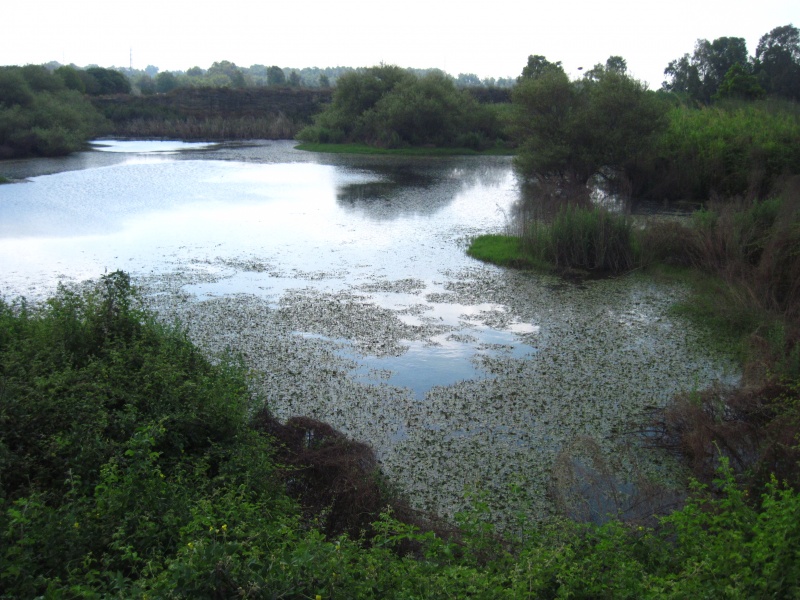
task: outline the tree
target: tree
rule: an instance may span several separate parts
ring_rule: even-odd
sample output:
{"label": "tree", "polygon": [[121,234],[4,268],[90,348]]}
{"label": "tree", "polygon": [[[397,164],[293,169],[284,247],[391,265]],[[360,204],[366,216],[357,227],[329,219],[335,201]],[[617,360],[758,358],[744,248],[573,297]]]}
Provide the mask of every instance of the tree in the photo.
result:
{"label": "tree", "polygon": [[702,38],[697,41],[693,55],[685,55],[681,58],[670,62],[664,73],[672,79],[662,85],[666,90],[688,94],[693,99],[708,103],[717,92],[726,74],[734,65],[739,64],[745,69],[749,68],[748,57],[745,39],[730,37],[721,37],[711,42]]}
{"label": "tree", "polygon": [[326,143],[361,142],[382,147],[417,145],[456,146],[480,149],[498,137],[495,114],[477,102],[468,91],[457,89],[452,78],[440,71],[434,70],[421,77],[397,66],[381,65],[357,72],[346,73],[338,78],[331,105],[315,117],[313,125],[302,130],[298,136],[300,140]]}
{"label": "tree", "polygon": [[131,87],[130,81],[121,73],[115,70],[98,67],[90,67],[83,72],[93,80],[95,85],[87,84],[86,88],[87,94],[94,95],[126,94],[130,93]]}
{"label": "tree", "polygon": [[238,88],[245,87],[246,83],[243,73],[236,64],[230,61],[225,60],[218,62],[214,62],[208,70],[207,75],[212,78],[216,79],[221,82],[226,82],[221,85],[227,85]]}
{"label": "tree", "polygon": [[[594,175],[611,173],[632,178],[638,163],[649,155],[658,133],[666,127],[666,105],[642,83],[615,69],[610,70],[600,67],[591,76],[572,83],[561,69],[546,69],[538,78],[523,79],[512,93],[514,111],[513,122],[519,147],[516,163],[523,174],[540,180],[556,178],[581,185]],[[619,61],[612,61],[612,66],[620,66]]]}
{"label": "tree", "polygon": [[529,55],[526,66],[523,68],[521,76],[517,78],[520,82],[525,79],[536,79],[547,73],[555,71],[563,72],[562,62],[551,63],[543,55]]}
{"label": "tree", "polygon": [[145,74],[139,77],[136,81],[136,85],[143,96],[144,95],[153,95],[156,91],[156,87],[153,78]]}
{"label": "tree", "polygon": [[62,79],[66,88],[77,91],[84,94],[86,91],[84,81],[82,80],[78,70],[70,66],[62,66],[55,70],[55,74]]}
{"label": "tree", "polygon": [[326,88],[330,87],[330,81],[327,75],[323,73],[319,75],[319,87],[322,88]]}
{"label": "tree", "polygon": [[[466,91],[457,89],[452,79],[442,72],[432,72],[422,77],[408,77],[399,82],[362,115],[364,125],[363,134],[367,142],[382,146],[418,146],[423,145],[450,146],[463,145],[458,139],[467,140],[467,132],[474,132],[480,139],[475,120],[483,109]],[[480,140],[476,139],[473,145],[480,145]]]}
{"label": "tree", "polygon": [[604,65],[598,63],[590,70],[585,73],[584,77],[591,80],[598,80],[606,73],[615,73],[623,75],[627,72],[627,64],[624,58],[615,55],[609,57]]}
{"label": "tree", "polygon": [[459,87],[478,87],[482,85],[480,78],[474,73],[459,73],[456,79],[456,85]]}
{"label": "tree", "polygon": [[760,98],[764,96],[765,92],[763,88],[759,83],[758,78],[752,74],[747,72],[741,64],[734,64],[726,74],[713,99],[734,98],[746,100],[752,100]]}
{"label": "tree", "polygon": [[761,37],[756,50],[756,70],[759,80],[768,93],[782,96],[800,101],[800,31],[790,24],[778,27]]}
{"label": "tree", "polygon": [[270,66],[267,72],[267,81],[268,85],[273,86],[285,85],[286,79],[284,72],[280,67],[274,65]]}
{"label": "tree", "polygon": [[299,75],[296,70],[292,70],[289,75],[288,80],[288,85],[292,87],[299,87],[301,84],[301,79]]}
{"label": "tree", "polygon": [[177,77],[172,73],[168,71],[164,71],[157,74],[155,78],[155,91],[159,93],[167,93],[178,87],[179,83]]}
{"label": "tree", "polygon": [[686,94],[693,99],[698,99],[702,97],[703,84],[700,78],[700,73],[697,65],[693,63],[692,59],[689,54],[684,54],[684,56],[670,62],[664,72],[671,80],[663,82],[662,86],[663,90]]}
{"label": "tree", "polygon": [[33,101],[34,95],[28,83],[20,71],[19,67],[0,67],[0,107],[29,106]]}

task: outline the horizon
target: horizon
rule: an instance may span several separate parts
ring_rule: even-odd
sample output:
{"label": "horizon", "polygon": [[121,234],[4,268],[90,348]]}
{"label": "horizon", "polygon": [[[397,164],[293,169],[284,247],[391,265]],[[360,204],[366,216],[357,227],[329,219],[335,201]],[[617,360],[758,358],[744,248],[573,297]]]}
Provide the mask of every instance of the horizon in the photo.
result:
{"label": "horizon", "polygon": [[759,38],[778,26],[800,23],[800,3],[783,0],[766,0],[757,6],[739,0],[695,2],[676,0],[660,13],[645,3],[621,0],[601,4],[579,0],[565,0],[557,6],[517,6],[509,0],[497,0],[488,11],[483,4],[442,0],[436,3],[413,0],[379,9],[365,0],[345,0],[335,3],[307,0],[288,5],[252,6],[240,0],[231,0],[223,6],[207,1],[174,0],[168,3],[146,0],[111,13],[99,0],[66,3],[53,0],[31,0],[4,8],[6,23],[31,23],[31,27],[9,27],[0,40],[0,63],[10,65],[59,63],[143,70],[150,64],[162,71],[185,71],[195,66],[207,69],[215,62],[227,60],[245,68],[258,64],[291,69],[350,67],[368,67],[384,63],[412,69],[439,69],[457,78],[459,73],[476,74],[480,79],[518,77],[531,54],[543,55],[552,62],[560,61],[573,79],[615,54],[625,59],[631,76],[647,83],[652,90],[660,88],[668,62],[693,52],[697,39],[745,38],[749,55],[754,55]]}

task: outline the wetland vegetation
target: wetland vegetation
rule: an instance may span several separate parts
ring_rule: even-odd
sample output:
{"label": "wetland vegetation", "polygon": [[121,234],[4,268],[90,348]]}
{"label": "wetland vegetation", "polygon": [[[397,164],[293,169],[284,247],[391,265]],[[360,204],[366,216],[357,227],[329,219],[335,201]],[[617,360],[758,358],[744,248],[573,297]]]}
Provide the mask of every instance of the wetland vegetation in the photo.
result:
{"label": "wetland vegetation", "polygon": [[[103,215],[84,196],[108,186],[92,166],[62,179],[37,177],[30,193],[48,197],[31,218],[19,215],[37,198],[7,196],[7,222],[25,226],[2,241],[11,281],[42,253],[78,261],[87,252],[111,261],[130,250],[106,231],[149,240],[160,255],[133,277],[118,269],[90,285],[62,285],[43,302],[0,299],[0,597],[288,597],[303,598],[794,597],[800,592],[800,404],[800,119],[796,102],[800,47],[797,30],[789,25],[766,34],[751,60],[736,37],[699,42],[694,54],[669,63],[664,91],[652,92],[627,75],[623,58],[613,57],[576,82],[543,56],[530,56],[508,105],[480,106],[445,77],[383,66],[341,76],[331,103],[301,135],[312,143],[348,142],[377,155],[354,163],[339,155],[311,159],[278,146],[232,145],[205,163],[196,155],[103,159],[97,164],[126,175],[125,206],[102,197]],[[0,70],[0,143],[6,155],[66,153],[107,126],[82,95],[124,90],[118,77],[103,71],[26,68]],[[392,377],[406,355],[439,352],[449,365],[466,350],[470,376],[412,391]],[[508,158],[437,156],[435,169],[412,154],[452,147],[501,148],[515,144],[519,186],[508,184]],[[648,199],[666,207],[702,202],[692,216],[650,218],[643,227],[635,204]],[[51,236],[48,207],[83,227],[79,251]],[[520,220],[491,218],[475,204],[498,201],[513,187]],[[515,269],[467,266],[451,257],[471,240],[470,255]],[[221,243],[198,239],[207,224],[234,232]],[[717,349],[736,360],[742,377],[724,377]],[[417,228],[434,214],[446,225],[423,238]],[[244,83],[227,64],[213,74]],[[570,273],[569,281],[538,272],[540,268]],[[410,361],[406,367],[422,380],[426,370]],[[161,186],[152,198],[142,191],[154,180]],[[396,242],[420,238],[421,250]],[[581,279],[598,271],[618,278]],[[196,218],[185,224],[184,202]],[[57,103],[61,124],[50,125]],[[380,156],[388,148],[406,156]]]}

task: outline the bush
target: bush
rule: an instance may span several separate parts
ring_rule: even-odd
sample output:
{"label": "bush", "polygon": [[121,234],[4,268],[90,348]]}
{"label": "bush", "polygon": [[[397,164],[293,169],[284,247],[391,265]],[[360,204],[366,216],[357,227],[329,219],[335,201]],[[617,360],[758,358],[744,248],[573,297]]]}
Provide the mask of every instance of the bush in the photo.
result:
{"label": "bush", "polygon": [[487,140],[495,140],[502,134],[496,112],[480,104],[466,91],[457,89],[451,79],[442,73],[434,72],[420,77],[394,66],[372,67],[360,73],[349,73],[339,78],[332,102],[325,110],[314,118],[314,124],[303,129],[297,137],[304,142],[327,143],[343,143],[362,142],[376,147],[389,148],[426,145],[452,147],[459,145],[478,150],[490,146]]}
{"label": "bush", "polygon": [[669,125],[659,141],[657,152],[658,158],[649,171],[643,174],[648,183],[641,191],[641,195],[659,200],[668,199],[676,200],[695,199],[704,201],[715,195],[723,197],[764,197],[769,195],[783,176],[800,173],[800,150],[795,142],[800,135],[800,111],[796,103],[774,100],[765,100],[756,102],[730,102],[702,108],[674,107],[669,114]]}
{"label": "bush", "polygon": [[44,156],[57,156],[80,150],[87,140],[102,132],[106,126],[105,120],[79,92],[66,88],[62,78],[43,69],[32,69],[28,66],[23,68],[15,67],[0,67],[0,158],[35,155]]}

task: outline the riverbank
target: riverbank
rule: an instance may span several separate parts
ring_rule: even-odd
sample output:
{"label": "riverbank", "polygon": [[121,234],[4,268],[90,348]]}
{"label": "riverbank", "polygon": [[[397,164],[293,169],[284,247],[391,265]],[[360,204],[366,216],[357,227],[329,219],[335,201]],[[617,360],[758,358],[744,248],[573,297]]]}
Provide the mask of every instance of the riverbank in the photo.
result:
{"label": "riverbank", "polygon": [[514,150],[509,148],[498,146],[483,150],[476,150],[468,148],[428,147],[382,148],[365,144],[351,143],[339,144],[302,142],[295,147],[299,150],[332,154],[356,154],[379,155],[414,156],[514,156]]}

